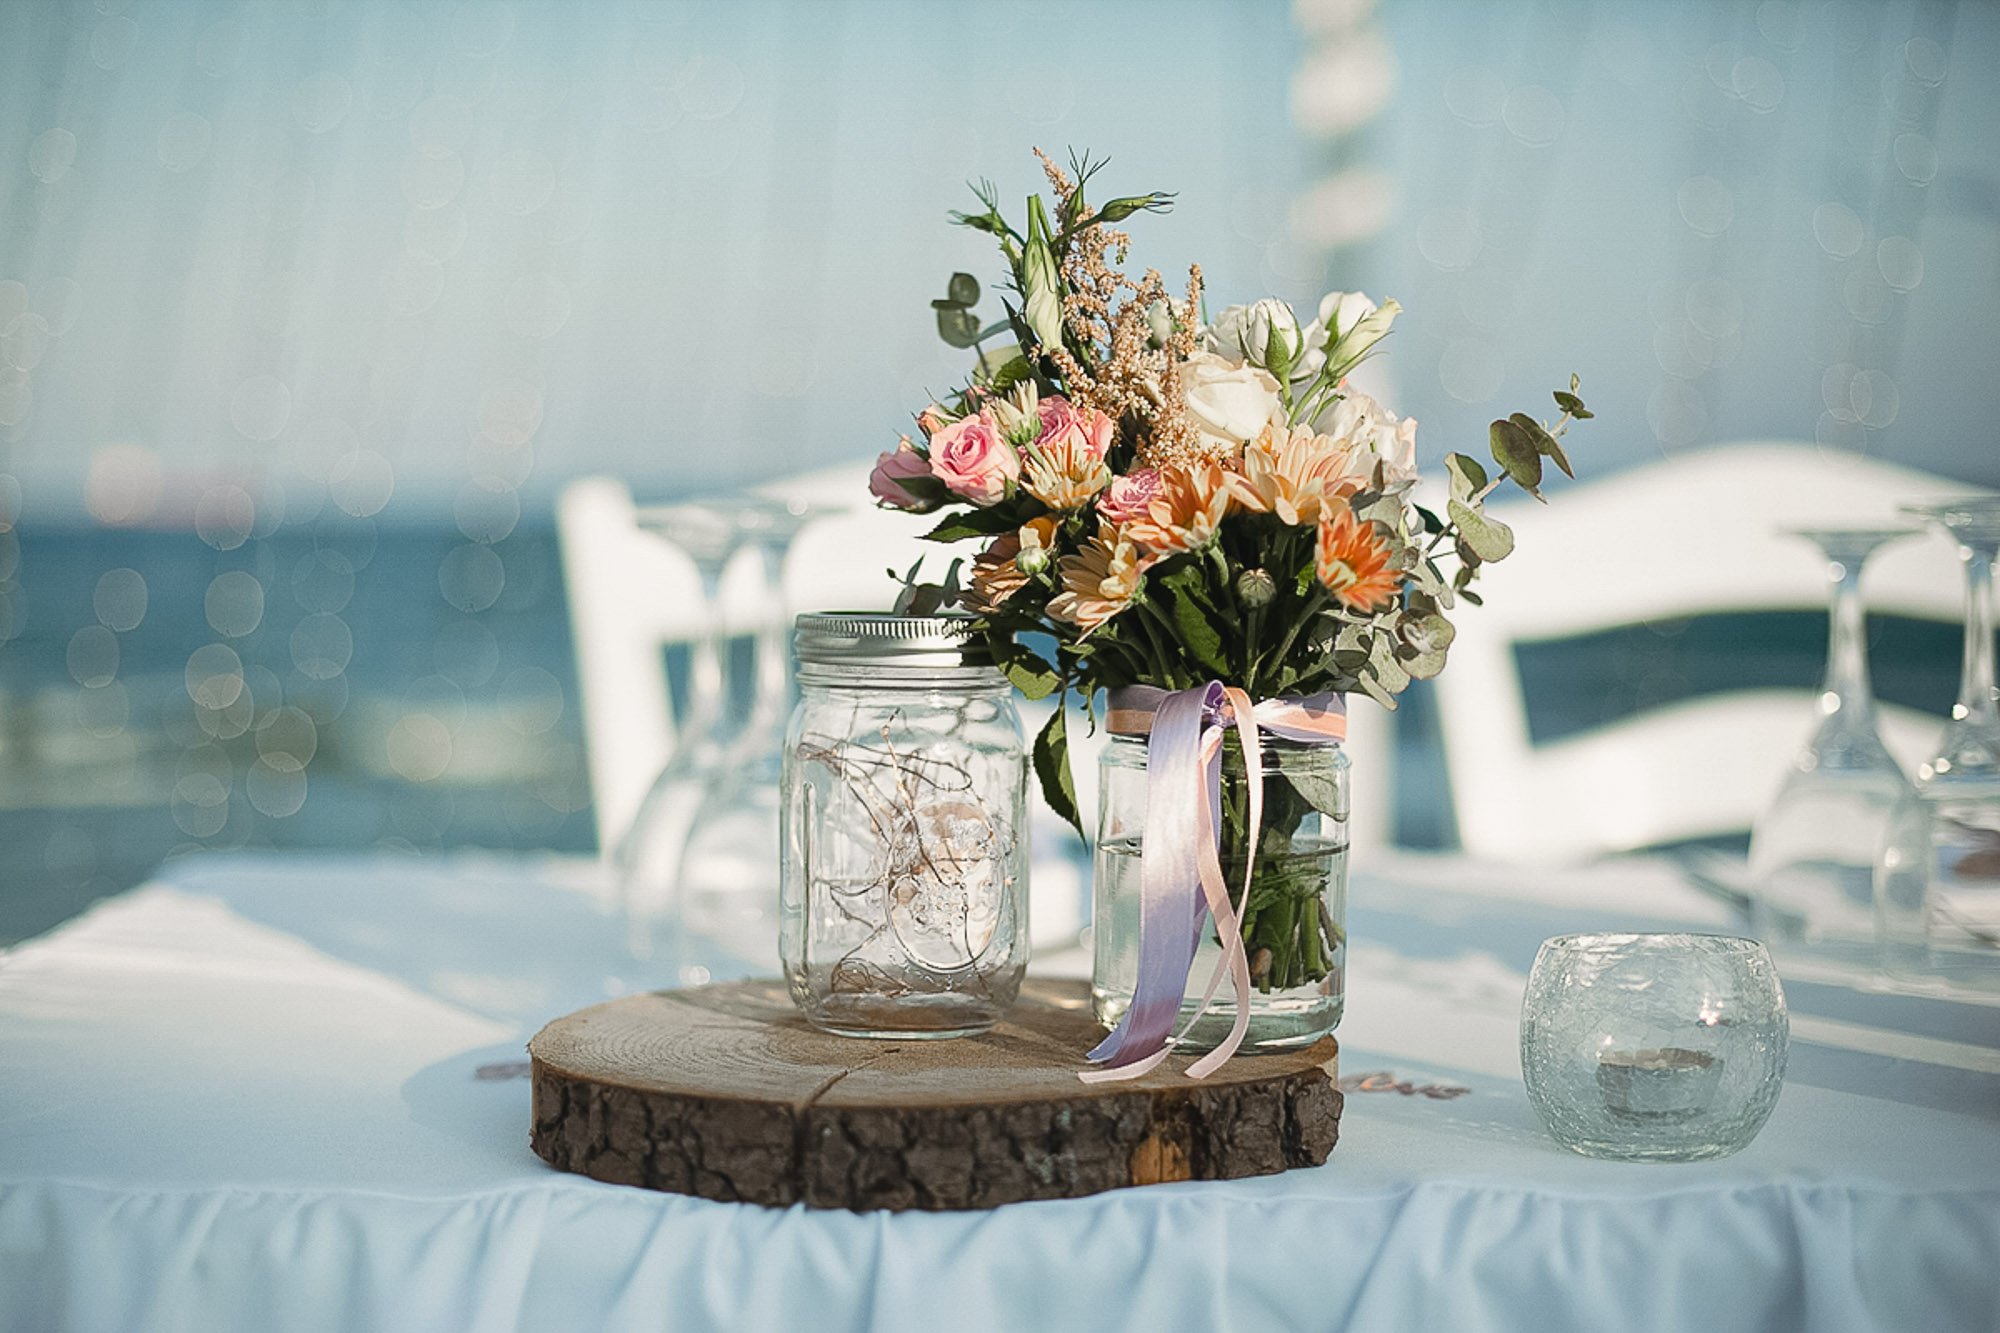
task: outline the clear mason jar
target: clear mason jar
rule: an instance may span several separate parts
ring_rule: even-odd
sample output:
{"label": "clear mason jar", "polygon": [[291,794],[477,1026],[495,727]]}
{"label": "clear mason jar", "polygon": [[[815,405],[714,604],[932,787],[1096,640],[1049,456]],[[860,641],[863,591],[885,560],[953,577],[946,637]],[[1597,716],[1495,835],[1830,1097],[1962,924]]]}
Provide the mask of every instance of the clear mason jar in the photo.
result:
{"label": "clear mason jar", "polygon": [[827,1031],[859,1037],[954,1037],[988,1030],[1014,1001],[1029,957],[1027,771],[1023,735],[1008,681],[966,644],[966,617],[918,617],[868,613],[800,614],[795,636],[800,697],[787,734],[781,782],[783,805],[779,943],[782,966],[792,996],[810,1023]]}
{"label": "clear mason jar", "polygon": [[[1233,733],[1224,743],[1221,784],[1221,869],[1242,922],[1252,976],[1252,1011],[1242,1052],[1281,1050],[1312,1043],[1338,1026],[1344,1003],[1348,761],[1338,745],[1311,745],[1268,737],[1263,740],[1263,819],[1246,909],[1243,886],[1248,826],[1248,786],[1240,748]],[[1138,972],[1141,856],[1146,835],[1147,743],[1144,737],[1116,736],[1107,743],[1099,762],[1099,808],[1093,882],[1093,1010],[1108,1031],[1121,1019],[1131,1002]],[[1214,920],[1207,917],[1175,1031],[1192,1016],[1221,954]],[[1181,1049],[1212,1050],[1229,1034],[1234,1016],[1234,994],[1225,980],[1207,1014],[1197,1023]]]}

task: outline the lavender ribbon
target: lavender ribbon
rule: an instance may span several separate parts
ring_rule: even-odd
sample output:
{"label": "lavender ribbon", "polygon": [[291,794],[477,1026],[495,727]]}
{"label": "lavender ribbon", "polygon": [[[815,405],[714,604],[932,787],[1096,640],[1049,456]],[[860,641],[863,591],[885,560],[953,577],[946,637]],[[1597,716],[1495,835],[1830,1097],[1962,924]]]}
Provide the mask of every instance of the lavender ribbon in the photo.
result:
{"label": "lavender ribbon", "polygon": [[[1146,819],[1142,848],[1138,976],[1131,1004],[1113,1032],[1087,1055],[1099,1068],[1079,1075],[1090,1082],[1138,1077],[1154,1068],[1166,1055],[1207,916],[1214,916],[1224,953],[1183,1036],[1207,1010],[1226,974],[1234,981],[1237,1013],[1230,1037],[1187,1071],[1200,1079],[1227,1060],[1239,1046],[1248,1024],[1249,974],[1238,922],[1219,869],[1220,771],[1223,735],[1233,725],[1243,746],[1250,797],[1249,845],[1253,861],[1261,824],[1262,769],[1260,731],[1307,743],[1337,743],[1345,734],[1345,698],[1333,693],[1252,703],[1244,692],[1215,681],[1179,692],[1141,685],[1111,692],[1107,719],[1114,734],[1148,734]],[[1253,864],[1245,873],[1246,896]]]}

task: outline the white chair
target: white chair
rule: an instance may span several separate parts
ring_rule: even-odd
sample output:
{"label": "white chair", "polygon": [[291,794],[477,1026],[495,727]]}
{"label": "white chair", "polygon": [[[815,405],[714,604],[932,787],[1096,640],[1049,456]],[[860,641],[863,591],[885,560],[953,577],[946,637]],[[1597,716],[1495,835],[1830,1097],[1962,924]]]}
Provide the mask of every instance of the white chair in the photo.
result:
{"label": "white chair", "polygon": [[[687,556],[641,523],[645,513],[620,480],[590,476],[568,484],[557,501],[558,527],[600,849],[615,847],[672,749],[676,732],[664,654],[669,646],[688,643],[707,630],[708,615],[697,570]],[[770,497],[848,506],[809,523],[795,541],[784,569],[787,595],[793,606],[885,609],[894,597],[884,569],[903,568],[926,550],[918,521],[866,507],[866,467],[816,474],[764,488]],[[755,634],[769,611],[754,563],[733,563],[723,576],[720,611],[729,634]]]}
{"label": "white chair", "polygon": [[[1812,726],[1811,691],[1742,691],[1691,699],[1539,746],[1531,744],[1515,646],[1704,613],[1827,608],[1825,562],[1806,541],[1782,533],[1791,525],[1894,526],[1911,522],[1895,513],[1900,502],[1964,493],[1972,488],[1916,471],[1802,444],[1752,443],[1683,454],[1597,482],[1553,487],[1547,508],[1528,501],[1493,506],[1520,539],[1512,556],[1482,572],[1483,607],[1463,607],[1453,618],[1459,632],[1437,690],[1447,768],[1463,847],[1475,856],[1515,862],[1553,863],[1746,829],[1771,797]],[[1942,538],[1927,535],[1885,547],[1867,565],[1863,588],[1871,609],[1957,621],[1962,593],[1955,552]],[[1877,713],[1885,742],[1907,769],[1935,744],[1940,720],[1908,709],[1885,706]]]}

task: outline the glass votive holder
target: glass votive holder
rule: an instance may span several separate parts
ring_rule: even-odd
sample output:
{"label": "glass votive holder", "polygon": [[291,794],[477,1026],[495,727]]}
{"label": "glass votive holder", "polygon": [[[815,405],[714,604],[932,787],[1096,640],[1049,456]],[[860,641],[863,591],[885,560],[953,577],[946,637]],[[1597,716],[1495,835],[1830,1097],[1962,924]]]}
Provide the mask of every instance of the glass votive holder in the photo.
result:
{"label": "glass votive holder", "polygon": [[1562,1145],[1587,1156],[1632,1161],[1691,1161],[1726,1156],[1746,1146],[1758,1133],[1779,1097],[1787,1055],[1789,1022],[1780,981],[1766,949],[1754,939],[1670,932],[1666,934],[1589,934],[1552,937],[1542,945],[1528,979],[1521,1024],[1521,1060],[1528,1097],[1548,1130]]}

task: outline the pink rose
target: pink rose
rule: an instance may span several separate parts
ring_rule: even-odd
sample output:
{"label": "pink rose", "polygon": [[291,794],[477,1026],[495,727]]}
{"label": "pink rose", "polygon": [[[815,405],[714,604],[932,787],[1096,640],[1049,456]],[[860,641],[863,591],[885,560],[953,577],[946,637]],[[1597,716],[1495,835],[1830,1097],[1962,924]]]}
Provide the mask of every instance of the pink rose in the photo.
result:
{"label": "pink rose", "polygon": [[1155,469],[1144,468],[1114,478],[1107,489],[1097,500],[1098,513],[1107,521],[1121,525],[1146,516],[1150,505],[1160,486],[1160,475]]}
{"label": "pink rose", "polygon": [[940,502],[937,498],[921,498],[903,484],[914,479],[931,480],[931,468],[929,460],[916,450],[906,435],[900,441],[896,449],[881,454],[869,479],[869,490],[883,506],[914,512],[928,512],[937,508]]}
{"label": "pink rose", "polygon": [[983,412],[946,425],[931,440],[931,473],[951,491],[980,506],[993,505],[1006,497],[1021,474],[1021,463],[1016,450],[1006,442],[990,412]]}
{"label": "pink rose", "polygon": [[1080,452],[1101,461],[1110,449],[1115,427],[1111,419],[1101,411],[1091,408],[1081,409],[1063,396],[1051,396],[1038,400],[1037,410],[1041,423],[1041,434],[1037,442],[1045,448],[1053,448],[1067,441]]}

